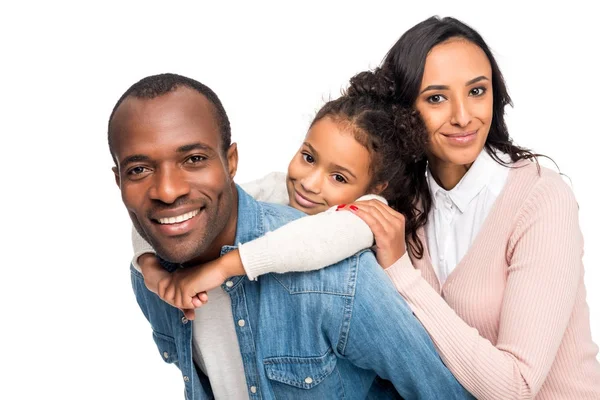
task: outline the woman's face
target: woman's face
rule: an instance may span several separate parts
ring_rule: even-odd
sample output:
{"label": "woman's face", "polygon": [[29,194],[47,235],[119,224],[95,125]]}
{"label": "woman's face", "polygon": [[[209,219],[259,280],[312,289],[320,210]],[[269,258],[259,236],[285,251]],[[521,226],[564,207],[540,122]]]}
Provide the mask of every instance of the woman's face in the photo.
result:
{"label": "woman's face", "polygon": [[433,165],[464,165],[470,167],[484,147],[491,125],[493,114],[493,99],[491,65],[485,53],[476,45],[464,39],[454,38],[440,44],[432,49],[426,59],[423,78],[415,107],[421,113],[429,134],[428,156]]}
{"label": "woman's face", "polygon": [[289,164],[287,178],[287,187],[291,206],[311,215],[324,211],[335,205],[350,203],[366,193],[370,186],[371,176],[369,171],[370,161],[369,151],[355,139],[352,132],[344,129],[344,125],[326,117],[313,124],[307,134],[304,142]]}

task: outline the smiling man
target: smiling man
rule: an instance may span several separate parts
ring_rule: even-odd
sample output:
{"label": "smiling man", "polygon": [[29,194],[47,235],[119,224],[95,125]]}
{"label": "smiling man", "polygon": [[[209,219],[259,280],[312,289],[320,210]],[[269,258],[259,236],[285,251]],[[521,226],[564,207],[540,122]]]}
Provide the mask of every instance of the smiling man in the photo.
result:
{"label": "smiling man", "polygon": [[[436,399],[471,398],[442,363],[430,339],[368,250],[327,268],[307,273],[269,274],[254,282],[240,275],[224,282],[221,298],[211,297],[212,315],[200,314],[191,324],[177,308],[172,307],[146,288],[141,273],[132,267],[132,285],[139,305],[152,327],[154,339],[164,360],[177,365],[183,374],[186,399],[237,398],[266,399],[281,398],[304,399],[363,399],[369,396],[384,396],[381,387],[373,384],[377,375],[390,381],[404,398]],[[128,89],[117,103],[109,120],[109,146],[115,162],[114,173],[125,205],[137,230],[153,247],[159,256],[182,267],[211,260],[232,249],[234,244],[247,242],[304,215],[293,208],[257,202],[234,183],[237,161],[237,146],[230,143],[230,128],[226,113],[214,92],[198,82],[178,75],[166,74],[145,78]],[[214,328],[211,334],[206,334],[206,326]]]}

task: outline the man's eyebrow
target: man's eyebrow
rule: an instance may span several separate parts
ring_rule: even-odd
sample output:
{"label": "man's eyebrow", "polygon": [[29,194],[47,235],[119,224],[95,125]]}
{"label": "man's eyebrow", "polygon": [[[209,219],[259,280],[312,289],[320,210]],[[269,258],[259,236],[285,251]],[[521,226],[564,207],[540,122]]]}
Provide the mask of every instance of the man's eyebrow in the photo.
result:
{"label": "man's eyebrow", "polygon": [[[207,145],[199,142],[181,146],[175,150],[178,153],[186,153],[193,150],[202,150],[208,152],[214,153],[214,149]],[[151,160],[149,156],[141,154],[135,154],[137,155],[132,155],[125,158],[118,164],[123,168],[129,164],[140,162],[147,162]]]}
{"label": "man's eyebrow", "polygon": [[175,150],[179,153],[185,153],[194,150],[201,150],[209,152],[214,152],[215,150],[210,146],[200,142],[196,142],[198,143],[194,143],[181,146]]}
{"label": "man's eyebrow", "polygon": [[132,155],[127,157],[119,162],[119,167],[123,168],[129,164],[140,162],[146,162],[150,160],[150,157],[140,154],[136,154],[138,155]]}

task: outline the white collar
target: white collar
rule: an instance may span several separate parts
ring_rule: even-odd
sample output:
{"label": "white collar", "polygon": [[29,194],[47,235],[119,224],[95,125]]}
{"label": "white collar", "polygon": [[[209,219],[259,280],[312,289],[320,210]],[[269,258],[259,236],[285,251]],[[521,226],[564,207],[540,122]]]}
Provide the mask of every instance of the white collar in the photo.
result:
{"label": "white collar", "polygon": [[[471,167],[454,188],[448,191],[438,185],[428,167],[427,174],[428,183],[432,198],[434,207],[438,207],[436,198],[436,194],[440,191],[446,193],[459,210],[464,213],[473,199],[486,187],[496,180],[493,176],[507,172],[506,167],[502,166],[491,157],[485,149],[479,153],[479,155]],[[508,156],[499,152],[495,152],[502,160],[511,160]]]}

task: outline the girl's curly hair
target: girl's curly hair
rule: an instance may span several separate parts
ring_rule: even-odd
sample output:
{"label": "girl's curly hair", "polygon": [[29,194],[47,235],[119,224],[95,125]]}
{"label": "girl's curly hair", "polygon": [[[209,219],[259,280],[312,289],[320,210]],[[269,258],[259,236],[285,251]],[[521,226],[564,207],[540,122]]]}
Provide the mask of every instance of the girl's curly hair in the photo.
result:
{"label": "girl's curly hair", "polygon": [[311,125],[326,117],[342,125],[353,133],[356,140],[368,149],[371,156],[370,171],[372,178],[370,190],[383,183],[388,183],[382,194],[392,208],[404,215],[406,223],[406,234],[412,253],[419,257],[423,255],[423,245],[417,235],[417,230],[427,222],[427,215],[419,210],[420,196],[414,194],[429,193],[423,190],[426,186],[425,173],[426,163],[425,152],[428,136],[424,123],[416,110],[398,105],[395,101],[394,82],[369,71],[365,71],[354,76],[350,81],[350,85],[339,98],[328,102],[318,112]]}

